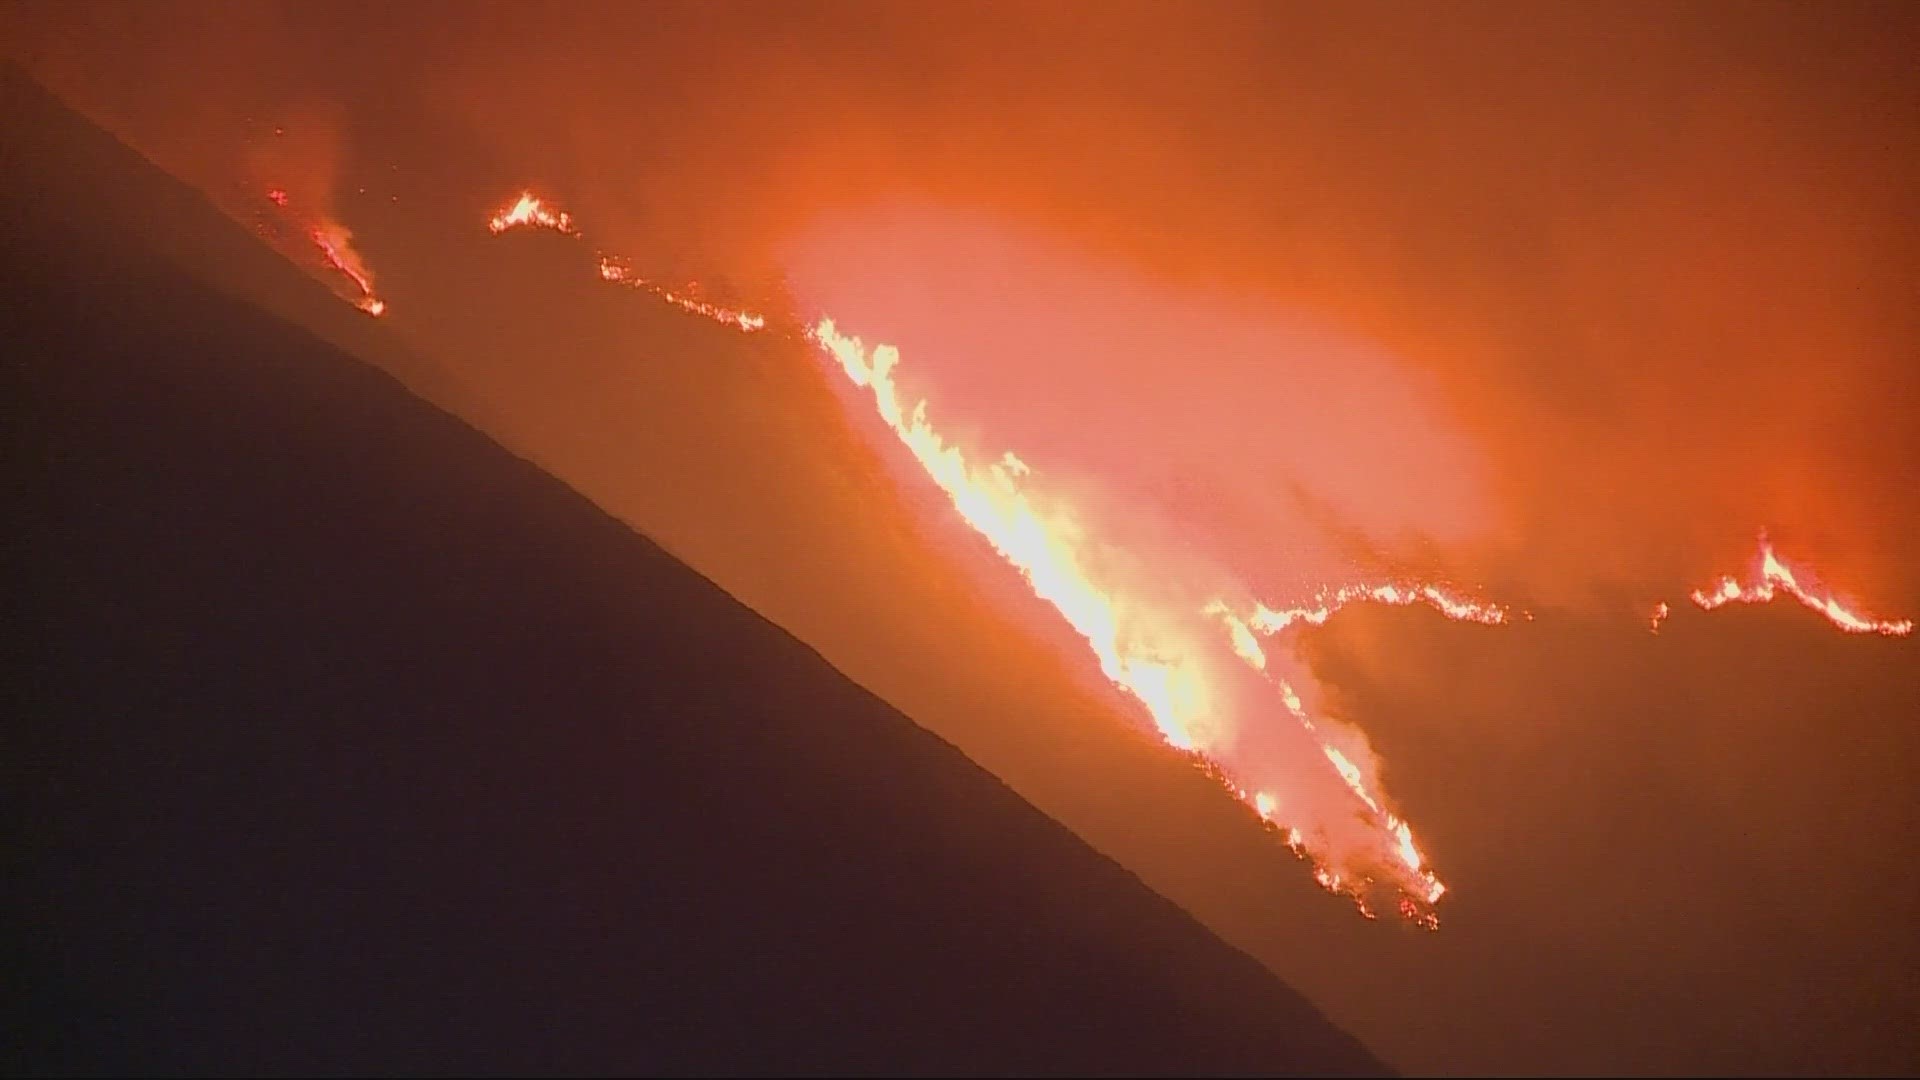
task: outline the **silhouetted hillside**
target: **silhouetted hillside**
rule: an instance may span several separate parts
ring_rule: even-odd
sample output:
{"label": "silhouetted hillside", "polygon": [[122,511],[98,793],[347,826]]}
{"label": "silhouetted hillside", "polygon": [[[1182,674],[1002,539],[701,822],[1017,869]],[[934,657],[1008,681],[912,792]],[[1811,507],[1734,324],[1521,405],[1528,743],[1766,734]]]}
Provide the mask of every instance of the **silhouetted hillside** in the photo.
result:
{"label": "silhouetted hillside", "polygon": [[[9,546],[19,638],[7,706],[8,1071],[250,1072],[1381,1072],[1384,1067],[1272,975],[785,634],[560,484],[357,360],[179,269],[180,251],[150,240],[137,213],[95,214],[86,193],[151,188],[176,238],[199,228],[216,251],[248,239],[213,209],[11,78],[3,229],[9,458],[15,463]],[[299,280],[291,266],[256,258],[247,271]],[[57,183],[61,164],[90,170]]]}
{"label": "silhouetted hillside", "polygon": [[180,182],[62,104],[12,66],[0,65],[0,100],[6,120],[4,156],[9,199],[19,202],[18,213],[47,204],[60,207],[60,213],[39,222],[53,237],[71,229],[89,230],[96,245],[133,232],[144,252],[229,297],[240,298],[292,322],[400,378],[411,390],[447,407],[472,411],[477,404],[461,398],[451,374],[404,345],[381,324],[342,302],[334,292],[298,271],[240,224],[216,212],[203,194]]}

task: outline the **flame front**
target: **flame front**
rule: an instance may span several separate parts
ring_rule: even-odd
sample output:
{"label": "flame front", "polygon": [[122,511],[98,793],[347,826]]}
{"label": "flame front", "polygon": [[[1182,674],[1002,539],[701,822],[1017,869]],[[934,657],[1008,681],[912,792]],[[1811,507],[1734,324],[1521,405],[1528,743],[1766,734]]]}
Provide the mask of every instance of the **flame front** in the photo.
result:
{"label": "flame front", "polygon": [[1768,603],[1782,591],[1819,615],[1843,632],[1903,637],[1913,632],[1914,623],[1911,619],[1885,620],[1862,614],[1844,605],[1829,592],[1803,584],[1794,570],[1779,559],[1770,540],[1764,534],[1760,537],[1757,579],[1745,586],[1731,576],[1722,577],[1711,589],[1695,590],[1690,597],[1702,610],[1711,611],[1730,603]]}
{"label": "flame front", "polygon": [[1258,606],[1249,621],[1250,626],[1265,634],[1274,634],[1296,625],[1323,625],[1337,610],[1356,602],[1372,602],[1397,606],[1425,604],[1451,620],[1477,623],[1490,626],[1505,625],[1510,622],[1509,612],[1504,606],[1470,599],[1433,584],[1386,583],[1373,585],[1357,584],[1322,592],[1309,604],[1276,610],[1263,604]]}
{"label": "flame front", "polygon": [[[1184,609],[1161,598],[1123,594],[1096,574],[1087,556],[1096,546],[1087,526],[1062,504],[1039,494],[1028,463],[1010,451],[984,461],[971,458],[932,426],[925,400],[906,405],[893,378],[901,353],[890,345],[870,349],[825,318],[794,333],[819,349],[855,387],[867,391],[880,418],[966,521],[1087,644],[1105,677],[1140,702],[1161,738],[1212,776],[1272,826],[1295,854],[1312,861],[1317,882],[1350,898],[1370,918],[1369,894],[1382,884],[1400,891],[1399,911],[1420,926],[1438,926],[1432,906],[1446,890],[1428,866],[1408,824],[1388,808],[1369,772],[1345,748],[1309,715],[1298,692],[1271,664],[1256,635],[1274,636],[1296,625],[1322,625],[1337,609],[1352,603],[1425,604],[1450,619],[1498,626],[1510,621],[1506,608],[1472,600],[1436,585],[1415,583],[1354,584],[1319,592],[1312,605],[1275,609],[1243,595]],[[1282,819],[1305,813],[1275,770],[1237,760],[1236,745],[1275,739],[1305,739],[1327,780],[1317,795],[1319,820],[1282,825]],[[596,269],[602,280],[638,290],[746,333],[768,325],[761,315],[715,305],[635,275],[626,259],[601,252]],[[571,216],[527,192],[489,218],[489,231],[497,235],[516,228],[540,228],[580,236]],[[1248,681],[1264,689],[1268,719],[1246,714]],[[1247,674],[1236,677],[1219,660],[1237,657]],[[1351,811],[1326,811],[1326,800],[1350,800]]]}
{"label": "flame front", "polygon": [[[1106,549],[1066,504],[1047,495],[1025,460],[1008,451],[997,458],[970,456],[934,428],[924,399],[905,404],[894,378],[902,358],[894,346],[868,347],[826,317],[787,331],[816,347],[855,387],[867,393],[878,416],[965,520],[1085,642],[1106,677],[1141,704],[1161,738],[1252,808],[1296,855],[1311,861],[1316,882],[1352,900],[1371,919],[1370,895],[1382,884],[1400,892],[1395,905],[1404,917],[1429,929],[1438,926],[1433,906],[1445,892],[1406,822],[1386,803],[1363,735],[1315,717],[1261,640],[1326,623],[1338,610],[1355,603],[1427,606],[1449,620],[1501,627],[1514,621],[1508,607],[1475,599],[1440,584],[1409,581],[1347,584],[1320,589],[1306,602],[1273,606],[1250,595],[1215,596],[1196,607],[1123,587],[1099,574],[1095,553]],[[1733,601],[1764,602],[1783,589],[1845,631],[1905,635],[1913,623],[1873,620],[1802,584],[1763,538],[1759,581],[1745,588],[1730,577],[1692,597],[1707,611]],[[764,316],[698,300],[692,287],[672,288],[641,278],[619,256],[599,254],[598,276],[746,333],[766,328]],[[573,219],[528,192],[489,219],[491,233],[536,227],[579,237]],[[1661,602],[1648,620],[1656,634],[1670,610]]]}
{"label": "flame front", "polygon": [[[1166,743],[1201,758],[1229,789],[1271,823],[1280,812],[1281,795],[1265,788],[1249,791],[1237,778],[1249,770],[1223,750],[1234,742],[1229,707],[1214,698],[1217,674],[1210,669],[1206,648],[1167,625],[1178,620],[1147,598],[1121,598],[1095,580],[1082,553],[1089,540],[1081,526],[1064,510],[1043,507],[1027,485],[1032,470],[1011,453],[985,465],[972,465],[960,449],[947,443],[929,422],[924,399],[904,408],[893,377],[900,355],[891,345],[868,350],[859,340],[840,333],[831,319],[822,318],[806,335],[833,358],[853,384],[870,392],[877,412],[961,514],[1085,640],[1108,678],[1143,704]],[[1372,822],[1373,842],[1365,850],[1308,844],[1297,827],[1286,831],[1290,846],[1316,860],[1316,879],[1326,888],[1351,895],[1366,912],[1365,893],[1381,873],[1417,903],[1400,905],[1405,915],[1427,926],[1438,925],[1429,907],[1446,891],[1416,846],[1409,825],[1384,808],[1358,765],[1333,742],[1319,742],[1320,752]],[[1234,616],[1228,603],[1214,599],[1197,613],[1223,622],[1229,650],[1257,673],[1269,673],[1269,662],[1245,621]],[[1272,678],[1281,704],[1302,732],[1317,739],[1318,730],[1294,689],[1282,679]],[[1345,595],[1347,600],[1390,596],[1392,603],[1413,603],[1426,593],[1377,585]],[[1502,622],[1505,613],[1460,602],[1473,621]],[[1123,633],[1127,623],[1150,625],[1157,633]]]}

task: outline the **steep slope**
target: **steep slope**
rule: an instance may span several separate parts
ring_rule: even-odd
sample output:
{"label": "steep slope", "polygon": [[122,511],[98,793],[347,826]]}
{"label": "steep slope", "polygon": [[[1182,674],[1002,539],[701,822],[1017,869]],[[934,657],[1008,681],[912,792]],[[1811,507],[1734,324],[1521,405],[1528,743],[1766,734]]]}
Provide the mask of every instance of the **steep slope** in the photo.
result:
{"label": "steep slope", "polygon": [[[87,189],[165,183],[68,117],[14,111],[3,160],[15,198],[4,204],[9,457],[17,466],[8,543],[23,641],[7,691],[10,1071],[444,1071],[1379,1072],[1382,1066],[1292,991],[940,741],[831,670],[818,656],[552,479],[354,359],[186,273],[129,218],[91,214]],[[58,183],[38,147],[88,139],[99,171]],[[182,235],[233,227],[180,191],[166,191]]]}
{"label": "steep slope", "polygon": [[411,390],[441,405],[471,413],[477,403],[462,399],[450,372],[404,344],[383,325],[352,308],[326,287],[288,267],[284,259],[235,222],[211,213],[207,198],[128,149],[112,135],[76,115],[17,68],[0,61],[0,105],[7,120],[4,153],[9,198],[27,206],[58,205],[62,211],[44,224],[59,229],[83,222],[104,238],[137,232],[140,244],[172,267],[218,290],[293,322],[326,341],[399,377]]}

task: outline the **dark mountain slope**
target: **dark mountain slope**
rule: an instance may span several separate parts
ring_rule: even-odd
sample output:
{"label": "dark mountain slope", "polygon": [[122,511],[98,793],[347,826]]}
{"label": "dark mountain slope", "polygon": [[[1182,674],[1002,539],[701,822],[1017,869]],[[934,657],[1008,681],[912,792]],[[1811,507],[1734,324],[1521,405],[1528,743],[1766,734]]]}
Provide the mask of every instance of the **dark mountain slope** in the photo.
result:
{"label": "dark mountain slope", "polygon": [[148,252],[167,261],[172,268],[285,319],[400,378],[413,391],[443,406],[471,412],[477,405],[463,397],[452,374],[400,342],[384,324],[343,303],[333,291],[294,268],[241,224],[212,211],[208,198],[135,153],[109,133],[78,116],[17,69],[0,61],[0,116],[5,116],[5,146],[0,146],[10,198],[25,206],[58,205],[63,216],[49,225],[84,223],[103,239],[133,233]]}
{"label": "dark mountain slope", "polygon": [[[545,475],[352,358],[184,273],[128,219],[98,220],[74,193],[93,185],[161,184],[123,152],[71,184],[22,184],[0,210],[5,262],[4,336],[16,648],[6,698],[8,1071],[451,1071],[1378,1072],[1382,1066],[1296,994],[943,743],[835,673],[818,656]],[[16,148],[100,137],[49,111],[9,117],[7,176],[27,168]],[[206,229],[230,227],[201,203]]]}

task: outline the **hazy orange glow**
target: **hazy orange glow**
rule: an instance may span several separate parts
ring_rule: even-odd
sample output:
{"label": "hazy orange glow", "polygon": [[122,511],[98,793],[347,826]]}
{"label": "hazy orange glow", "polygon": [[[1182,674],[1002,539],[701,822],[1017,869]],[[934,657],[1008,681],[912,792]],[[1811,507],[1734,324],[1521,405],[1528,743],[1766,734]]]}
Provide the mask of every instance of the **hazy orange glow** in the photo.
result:
{"label": "hazy orange glow", "polygon": [[1885,620],[1863,614],[1846,606],[1824,589],[1801,583],[1800,575],[1779,559],[1770,540],[1763,534],[1760,539],[1754,579],[1744,586],[1733,576],[1722,577],[1712,588],[1693,591],[1690,598],[1703,609],[1711,611],[1729,603],[1768,603],[1783,591],[1806,607],[1818,613],[1836,628],[1849,633],[1871,633],[1889,636],[1907,636],[1915,626],[1911,619]]}
{"label": "hazy orange glow", "polygon": [[[227,287],[363,356],[666,547],[1274,971],[1404,1074],[1909,1073],[1920,1056],[1912,885],[1920,623],[1920,363],[1916,5],[1276,5],[1111,4],[1095,23],[1068,5],[575,5],[460,15],[396,6],[371,37],[362,17],[182,18],[172,10],[22,0],[0,8],[13,60],[154,164],[202,190],[335,297],[365,297],[309,235],[325,219],[350,225],[394,318],[373,321],[267,275]],[[898,349],[890,374],[902,422],[922,417],[979,485],[1010,484],[1118,629],[1096,646],[981,535],[838,358],[804,337],[824,312],[842,334]],[[1409,861],[1445,879],[1444,938],[1353,920],[1345,896],[1392,924],[1434,912]],[[1135,680],[1183,729],[1110,680],[1102,651],[1143,659]]]}

